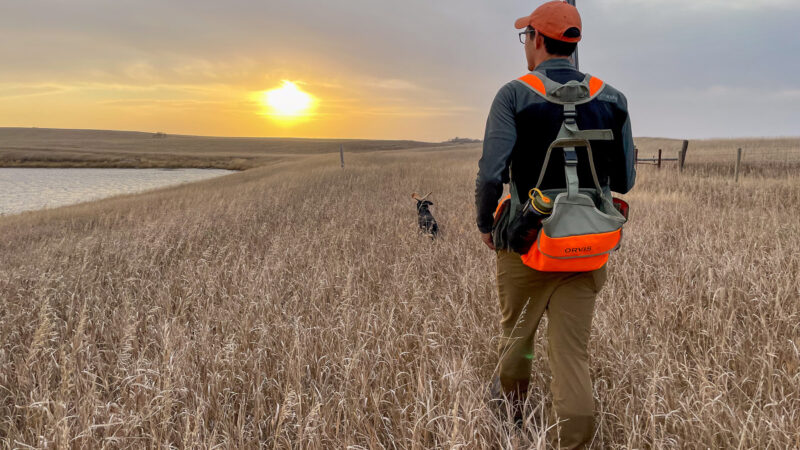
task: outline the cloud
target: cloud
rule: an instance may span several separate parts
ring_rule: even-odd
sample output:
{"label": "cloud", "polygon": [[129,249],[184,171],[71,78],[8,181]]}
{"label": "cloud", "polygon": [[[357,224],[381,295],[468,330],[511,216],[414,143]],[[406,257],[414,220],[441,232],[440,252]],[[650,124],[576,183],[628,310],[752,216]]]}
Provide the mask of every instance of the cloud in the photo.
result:
{"label": "cloud", "polygon": [[[525,72],[527,65],[512,22],[544,0],[432,2],[428,0],[408,0],[403,4],[370,0],[303,0],[255,2],[243,0],[147,0],[110,2],[103,0],[30,0],[6,2],[0,8],[0,40],[23,44],[0,46],[0,98],[0,126],[19,120],[21,110],[29,109],[24,124],[81,126],[100,126],[92,121],[128,129],[126,114],[115,117],[103,108],[141,113],[140,124],[169,123],[179,127],[168,132],[264,134],[274,131],[259,118],[243,119],[258,107],[244,101],[250,94],[277,86],[283,78],[297,82],[320,99],[319,115],[330,122],[316,121],[290,131],[307,135],[397,137],[442,139],[456,135],[480,138],[491,101],[500,86]],[[799,82],[792,75],[800,72],[800,41],[796,36],[796,24],[800,22],[800,0],[578,0],[586,35],[581,47],[582,68],[601,77],[628,95],[636,133],[670,136],[749,133],[797,134]],[[191,120],[175,113],[176,108],[197,109]],[[214,114],[215,109],[240,113],[223,119]],[[778,105],[765,109],[765,101]]]}
{"label": "cloud", "polygon": [[41,96],[63,92],[69,89],[69,87],[50,84],[0,84],[0,98],[8,99],[15,98],[24,97]]}
{"label": "cloud", "polygon": [[375,80],[370,83],[373,86],[380,89],[397,90],[417,90],[421,88],[415,84],[407,80],[399,79],[382,79],[380,80]]}
{"label": "cloud", "polygon": [[783,9],[800,10],[800,5],[797,0],[610,0],[608,3],[619,5],[625,5],[646,6],[653,9],[662,8],[666,8],[674,10],[732,10],[739,11],[748,10]]}
{"label": "cloud", "polygon": [[195,109],[199,107],[225,107],[227,103],[219,101],[197,100],[166,100],[162,98],[142,98],[138,99],[123,99],[102,101],[98,104],[103,105],[129,108],[127,107],[160,109],[161,108],[182,109],[186,110],[191,109]]}
{"label": "cloud", "polygon": [[763,89],[757,94],[758,99],[753,99],[753,91],[752,87],[724,85],[713,85],[692,94],[710,98],[728,98],[732,97],[745,98],[750,98],[757,101],[780,102],[795,102],[800,96],[800,88],[778,89]]}
{"label": "cloud", "polygon": [[458,106],[381,106],[364,108],[361,112],[366,115],[378,116],[427,118],[462,115],[476,112],[474,108]]}

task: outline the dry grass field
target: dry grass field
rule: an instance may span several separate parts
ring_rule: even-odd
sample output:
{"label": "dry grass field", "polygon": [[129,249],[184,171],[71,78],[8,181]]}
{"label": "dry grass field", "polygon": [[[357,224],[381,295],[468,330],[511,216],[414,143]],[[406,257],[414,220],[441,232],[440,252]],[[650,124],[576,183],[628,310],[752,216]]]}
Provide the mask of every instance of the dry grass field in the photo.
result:
{"label": "dry grass field", "polygon": [[[525,433],[497,419],[485,404],[487,382],[495,370],[499,314],[494,283],[494,255],[480,243],[474,224],[473,190],[479,150],[478,146],[350,154],[346,170],[338,168],[338,154],[306,154],[217,179],[64,208],[0,218],[0,438],[3,448],[145,448],[548,448],[545,430],[553,425],[548,388],[549,374],[542,332],[537,343],[532,401],[543,420],[527,419]],[[608,282],[598,298],[591,350],[598,426],[593,448],[800,448],[800,227],[800,179],[795,171],[765,169],[746,173],[736,186],[724,170],[691,163],[680,177],[674,169],[640,166],[637,188],[626,197],[633,209],[621,250],[611,258]],[[418,234],[411,191],[434,191],[432,210],[444,231],[434,243]]]}

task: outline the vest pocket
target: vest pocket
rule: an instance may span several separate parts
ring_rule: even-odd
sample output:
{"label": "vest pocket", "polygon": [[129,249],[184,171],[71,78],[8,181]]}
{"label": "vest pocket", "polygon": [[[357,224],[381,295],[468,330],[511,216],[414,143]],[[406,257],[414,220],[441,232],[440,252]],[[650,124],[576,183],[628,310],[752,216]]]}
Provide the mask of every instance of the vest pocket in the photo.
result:
{"label": "vest pocket", "polygon": [[498,206],[494,215],[494,221],[492,229],[492,239],[496,250],[507,249],[507,231],[510,213],[510,196],[504,199]]}

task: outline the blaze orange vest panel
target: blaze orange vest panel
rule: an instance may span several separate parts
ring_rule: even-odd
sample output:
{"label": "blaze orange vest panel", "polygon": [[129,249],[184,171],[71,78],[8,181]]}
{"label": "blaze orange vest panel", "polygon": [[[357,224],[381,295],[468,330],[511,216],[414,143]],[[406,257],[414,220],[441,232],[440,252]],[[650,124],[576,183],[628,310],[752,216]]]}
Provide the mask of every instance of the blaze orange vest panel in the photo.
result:
{"label": "blaze orange vest panel", "polygon": [[527,74],[519,78],[519,80],[527,84],[535,90],[540,93],[544,96],[546,95],[546,89],[544,84],[541,79],[534,75],[530,74]]}

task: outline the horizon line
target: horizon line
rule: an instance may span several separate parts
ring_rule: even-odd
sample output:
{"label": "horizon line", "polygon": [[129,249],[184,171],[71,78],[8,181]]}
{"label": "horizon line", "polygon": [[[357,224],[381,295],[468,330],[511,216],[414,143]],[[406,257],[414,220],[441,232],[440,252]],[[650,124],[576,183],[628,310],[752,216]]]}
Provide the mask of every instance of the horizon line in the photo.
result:
{"label": "horizon line", "polygon": [[[402,141],[432,144],[447,143],[452,140],[457,139],[469,140],[479,144],[483,139],[456,136],[447,140],[437,141],[429,141],[407,138],[365,138],[351,137],[347,138],[335,137],[312,137],[290,136],[263,136],[215,135],[203,135],[165,132],[161,130],[153,131],[148,131],[125,129],[75,128],[45,127],[33,126],[0,126],[0,130],[6,129],[68,131],[118,132],[123,133],[153,134],[162,133],[168,136],[223,139],[281,139],[304,140],[337,141]],[[800,139],[800,135],[758,136],[747,136],[678,137],[656,136],[634,136],[634,139],[648,139],[685,140],[700,140],[705,141],[718,140],[763,139],[783,140],[790,139]]]}

